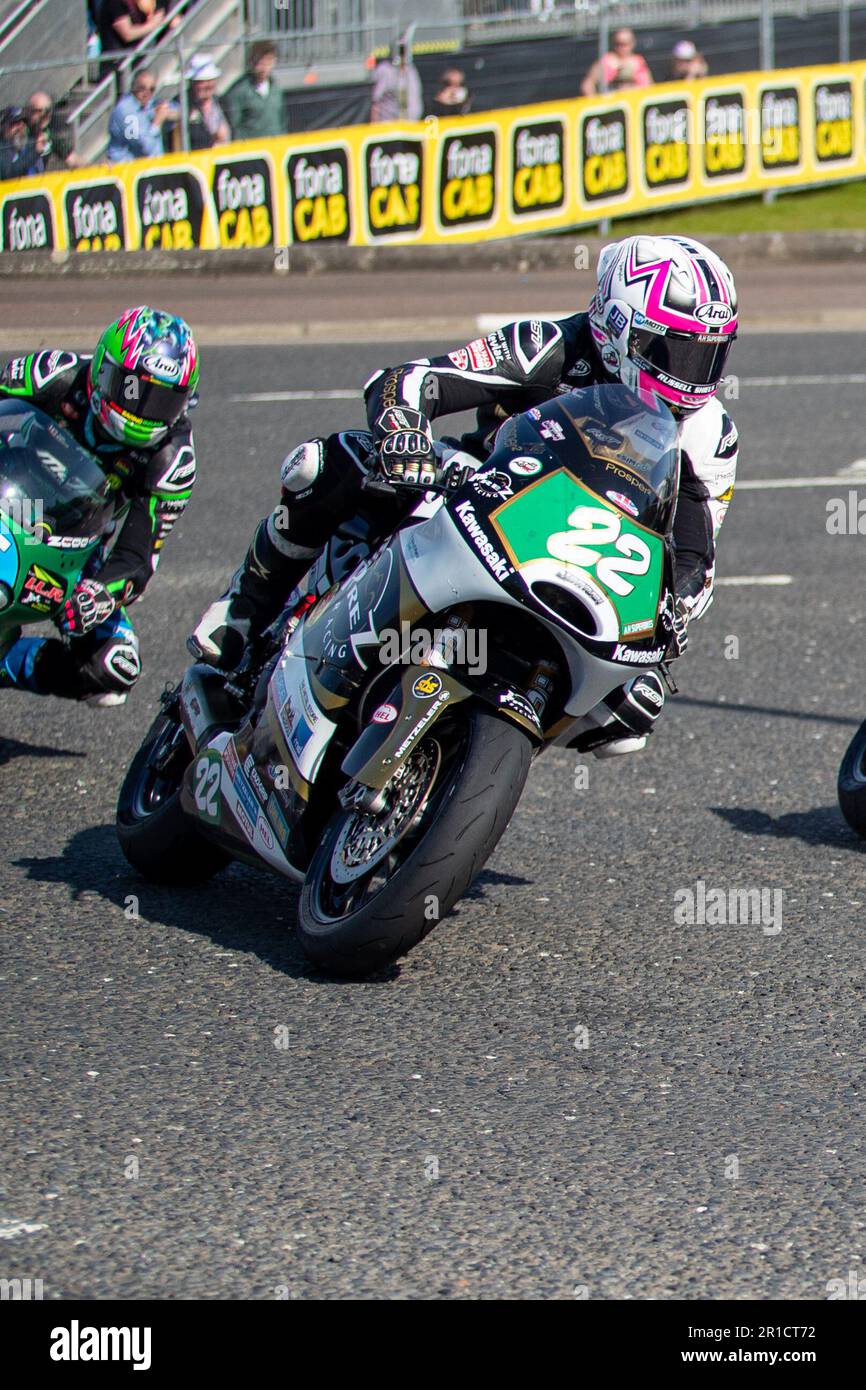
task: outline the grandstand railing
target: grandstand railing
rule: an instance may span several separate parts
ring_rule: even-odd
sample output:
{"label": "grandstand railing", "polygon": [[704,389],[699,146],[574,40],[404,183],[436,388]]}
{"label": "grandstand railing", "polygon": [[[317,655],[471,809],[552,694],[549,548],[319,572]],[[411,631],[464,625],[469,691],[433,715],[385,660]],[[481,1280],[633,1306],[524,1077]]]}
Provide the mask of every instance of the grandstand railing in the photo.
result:
{"label": "grandstand railing", "polygon": [[52,73],[60,92],[68,92],[75,84],[85,80],[87,70],[86,47],[86,24],[84,4],[58,4],[56,0],[27,0],[4,17],[0,33],[0,80],[2,84],[2,104],[23,104],[32,90],[32,79],[29,74],[37,64],[51,65]]}
{"label": "grandstand railing", "polygon": [[408,4],[386,19],[372,0],[279,0],[247,0],[249,31],[276,40],[281,66],[300,66],[348,60],[362,61],[373,51],[388,46],[411,24],[417,47],[434,46],[437,37],[460,47],[499,40],[562,35],[586,36],[606,32],[615,25],[634,27],[677,27],[685,31],[720,22],[789,16],[804,17],[819,14],[840,14],[840,34],[850,9],[863,6],[859,0],[576,0],[555,4],[542,0],[468,0],[442,7],[442,15],[435,20],[425,18],[423,7]]}

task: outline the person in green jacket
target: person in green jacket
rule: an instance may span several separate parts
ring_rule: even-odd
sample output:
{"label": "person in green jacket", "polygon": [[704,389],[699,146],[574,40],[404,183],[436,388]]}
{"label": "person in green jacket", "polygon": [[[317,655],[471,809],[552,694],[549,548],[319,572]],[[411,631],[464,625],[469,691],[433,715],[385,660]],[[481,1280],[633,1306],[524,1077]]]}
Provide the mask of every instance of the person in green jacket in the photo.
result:
{"label": "person in green jacket", "polygon": [[271,76],[276,60],[276,47],[272,42],[261,39],[250,46],[248,71],[233,84],[222,100],[230,123],[233,140],[261,139],[278,136],[286,132],[283,114],[282,91],[272,80]]}

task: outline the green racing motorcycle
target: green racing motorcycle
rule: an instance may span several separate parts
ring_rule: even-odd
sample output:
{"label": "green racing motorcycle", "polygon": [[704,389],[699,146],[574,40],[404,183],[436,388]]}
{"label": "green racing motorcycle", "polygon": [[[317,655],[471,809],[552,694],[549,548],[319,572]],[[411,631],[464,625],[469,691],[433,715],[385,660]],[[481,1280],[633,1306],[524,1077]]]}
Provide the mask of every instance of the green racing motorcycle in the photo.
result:
{"label": "green racing motorcycle", "polygon": [[64,427],[27,402],[0,399],[0,662],[19,637],[23,626],[54,619],[117,520],[117,498],[98,463]]}

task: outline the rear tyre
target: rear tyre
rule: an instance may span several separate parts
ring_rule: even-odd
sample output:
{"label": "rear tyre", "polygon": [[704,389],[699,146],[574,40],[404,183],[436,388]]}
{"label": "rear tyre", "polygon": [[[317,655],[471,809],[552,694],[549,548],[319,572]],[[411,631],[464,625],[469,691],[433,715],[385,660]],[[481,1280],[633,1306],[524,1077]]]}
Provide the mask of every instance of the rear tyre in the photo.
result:
{"label": "rear tyre", "polygon": [[331,974],[358,977],[380,968],[411,950],[446,915],[485,864],[509,822],[521,794],[529,769],[532,745],[521,729],[472,706],[437,724],[407,758],[399,785],[389,792],[388,806],[378,815],[350,809],[340,811],[328,825],[307,872],[299,909],[299,937],[308,957]]}
{"label": "rear tyre", "polygon": [[848,824],[859,837],[866,838],[866,720],[853,737],[843,758],[839,771],[837,788],[840,807]]}
{"label": "rear tyre", "polygon": [[180,786],[191,755],[184,731],[175,719],[163,712],[157,717],[129,768],[120,791],[116,814],[116,828],[121,848],[130,865],[150,881],[175,885],[193,885],[207,881],[230,862],[230,857],[203,836],[180,805]]}

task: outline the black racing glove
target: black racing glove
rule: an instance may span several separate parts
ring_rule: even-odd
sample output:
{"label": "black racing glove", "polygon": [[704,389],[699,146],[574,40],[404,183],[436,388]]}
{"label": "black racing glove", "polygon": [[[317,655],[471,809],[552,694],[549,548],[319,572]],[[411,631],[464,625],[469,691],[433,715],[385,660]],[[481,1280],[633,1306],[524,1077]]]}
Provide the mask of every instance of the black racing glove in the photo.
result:
{"label": "black racing glove", "polygon": [[419,411],[403,406],[387,408],[377,419],[374,427],[377,438],[377,460],[381,474],[389,483],[424,488],[436,484],[439,472],[435,457],[430,421]]}
{"label": "black racing glove", "polygon": [[83,636],[111,616],[115,609],[115,600],[105,587],[96,579],[84,579],[77,584],[55,621],[60,630],[74,636]]}

